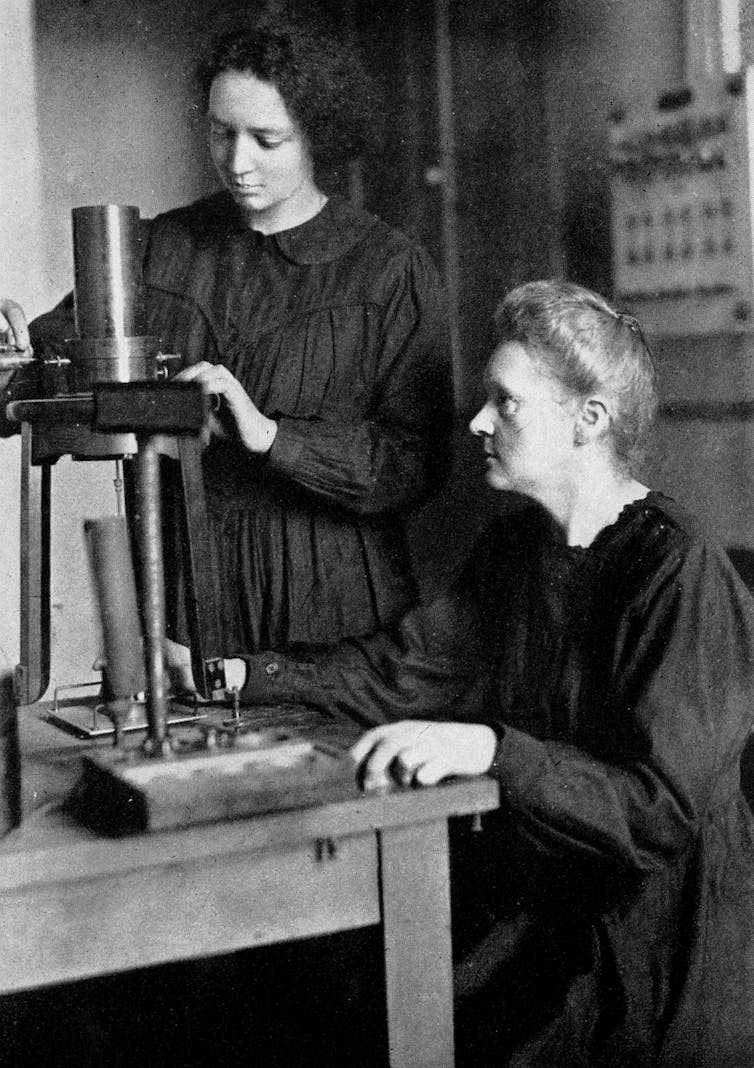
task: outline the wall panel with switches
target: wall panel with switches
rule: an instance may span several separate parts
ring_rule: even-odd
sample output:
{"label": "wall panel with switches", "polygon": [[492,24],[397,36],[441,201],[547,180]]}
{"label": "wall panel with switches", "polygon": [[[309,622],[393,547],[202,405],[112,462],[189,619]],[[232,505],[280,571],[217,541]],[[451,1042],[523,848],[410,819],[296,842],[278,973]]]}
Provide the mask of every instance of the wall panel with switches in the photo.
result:
{"label": "wall panel with switches", "polygon": [[738,333],[754,329],[754,284],[752,211],[752,98],[754,83],[751,69],[697,89],[664,94],[650,114],[617,113],[610,125],[611,219],[615,299],[622,308],[633,311],[655,337]]}

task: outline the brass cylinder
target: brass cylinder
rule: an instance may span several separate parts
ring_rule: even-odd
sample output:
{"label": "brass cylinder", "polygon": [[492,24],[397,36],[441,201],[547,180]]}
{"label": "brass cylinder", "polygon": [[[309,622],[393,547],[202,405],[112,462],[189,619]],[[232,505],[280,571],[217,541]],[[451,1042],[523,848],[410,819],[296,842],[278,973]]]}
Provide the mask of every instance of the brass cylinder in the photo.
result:
{"label": "brass cylinder", "polygon": [[142,261],[138,208],[134,206],[108,205],[75,207],[72,212],[75,280],[75,303],[76,327],[79,338],[110,337],[134,337],[144,334],[144,322],[141,267]]}

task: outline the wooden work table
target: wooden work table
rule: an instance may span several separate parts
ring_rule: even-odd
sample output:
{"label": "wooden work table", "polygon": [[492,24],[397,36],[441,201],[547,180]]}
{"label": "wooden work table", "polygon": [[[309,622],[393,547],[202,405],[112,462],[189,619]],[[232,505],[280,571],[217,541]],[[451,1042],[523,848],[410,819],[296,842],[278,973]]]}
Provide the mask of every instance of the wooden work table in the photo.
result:
{"label": "wooden work table", "polygon": [[39,705],[20,710],[23,767],[24,823],[0,842],[0,994],[159,964],[206,956],[381,923],[385,955],[388,1033],[391,1068],[444,1068],[454,1063],[447,820],[451,816],[485,812],[498,806],[498,785],[486,777],[458,781],[434,788],[356,797],[352,800],[171,831],[109,839],[79,825],[61,804],[77,778],[81,753],[96,743],[74,741],[46,723]]}

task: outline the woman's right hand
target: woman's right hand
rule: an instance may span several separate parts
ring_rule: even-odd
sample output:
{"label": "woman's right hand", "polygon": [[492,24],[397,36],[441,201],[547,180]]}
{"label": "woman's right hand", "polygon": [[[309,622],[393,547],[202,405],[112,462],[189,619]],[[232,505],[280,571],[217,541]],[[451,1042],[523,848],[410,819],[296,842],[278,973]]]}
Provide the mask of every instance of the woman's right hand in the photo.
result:
{"label": "woman's right hand", "polygon": [[32,354],[32,349],[26,317],[22,307],[16,302],[8,298],[0,297],[0,333],[5,335],[6,343],[28,356]]}
{"label": "woman's right hand", "polygon": [[205,394],[214,395],[224,398],[230,413],[236,424],[241,442],[250,452],[261,455],[267,453],[271,448],[277,432],[278,426],[275,421],[266,417],[255,405],[240,383],[227,368],[220,364],[211,364],[205,360],[181,370],[175,377],[175,381],[193,381],[199,384]]}
{"label": "woman's right hand", "polygon": [[364,791],[380,790],[395,782],[403,787],[433,785],[450,776],[472,776],[484,774],[492,765],[497,745],[497,736],[490,726],[479,723],[406,720],[375,727],[363,735],[350,750],[351,756],[359,768]]}

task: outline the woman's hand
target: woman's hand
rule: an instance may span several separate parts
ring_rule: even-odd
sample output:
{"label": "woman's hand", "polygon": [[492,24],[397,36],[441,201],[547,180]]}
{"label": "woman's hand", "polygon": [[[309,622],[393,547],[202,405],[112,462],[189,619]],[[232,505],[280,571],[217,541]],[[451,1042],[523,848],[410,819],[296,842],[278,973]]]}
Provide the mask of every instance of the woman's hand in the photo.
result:
{"label": "woman's hand", "polygon": [[215,365],[203,361],[183,370],[175,376],[175,380],[199,382],[205,394],[212,394],[224,397],[229,411],[234,419],[240,439],[244,445],[250,452],[261,455],[269,452],[277,432],[277,423],[263,415],[254,404],[238,380],[223,365]]}
{"label": "woman's hand", "polygon": [[9,299],[0,297],[0,334],[4,335],[10,345],[27,355],[32,355],[32,351],[26,317],[22,307],[14,301]]}
{"label": "woman's hand", "polygon": [[481,775],[491,767],[497,744],[496,733],[489,727],[482,724],[407,720],[371,729],[351,748],[351,756],[359,766],[364,789],[368,791],[386,787],[393,781],[403,786],[414,785],[433,785],[450,775]]}

